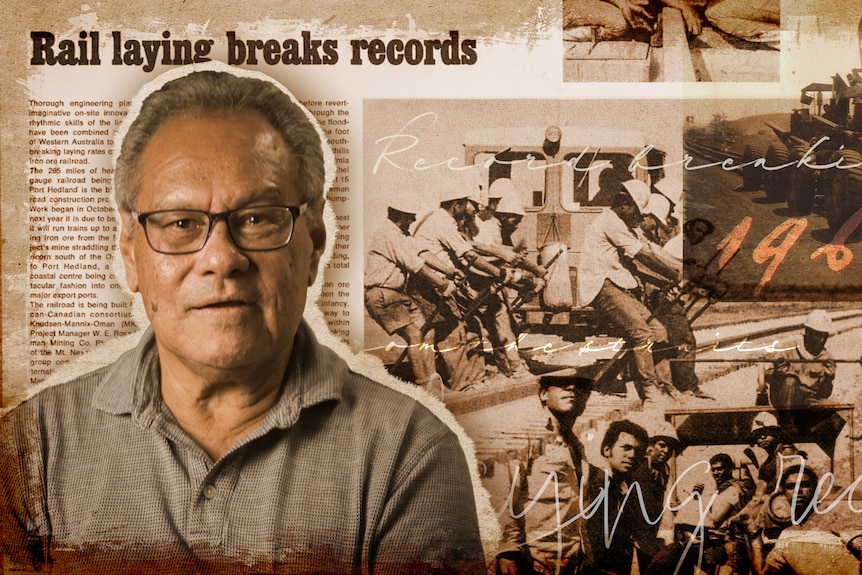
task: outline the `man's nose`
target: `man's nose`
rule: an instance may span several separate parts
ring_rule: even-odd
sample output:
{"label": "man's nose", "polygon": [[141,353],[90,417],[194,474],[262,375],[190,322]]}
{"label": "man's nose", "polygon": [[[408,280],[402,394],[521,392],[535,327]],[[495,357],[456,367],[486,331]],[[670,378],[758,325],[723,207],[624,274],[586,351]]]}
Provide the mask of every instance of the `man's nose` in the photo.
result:
{"label": "man's nose", "polygon": [[250,262],[246,253],[238,247],[231,234],[226,220],[214,222],[209,238],[201,251],[199,260],[203,273],[216,273],[227,275],[247,270]]}

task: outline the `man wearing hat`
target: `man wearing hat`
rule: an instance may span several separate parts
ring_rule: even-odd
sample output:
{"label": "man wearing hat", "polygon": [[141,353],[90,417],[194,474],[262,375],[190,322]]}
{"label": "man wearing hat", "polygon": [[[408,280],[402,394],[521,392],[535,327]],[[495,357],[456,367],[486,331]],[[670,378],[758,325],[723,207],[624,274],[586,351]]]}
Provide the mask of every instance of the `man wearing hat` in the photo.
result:
{"label": "man wearing hat", "polygon": [[390,202],[386,219],[372,238],[366,258],[365,271],[365,306],[370,316],[390,335],[398,335],[405,340],[407,353],[416,384],[427,385],[431,377],[436,371],[434,350],[422,346],[424,339],[423,327],[426,321],[417,303],[406,290],[408,277],[415,276],[431,285],[441,297],[447,297],[456,289],[452,281],[458,272],[454,266],[448,265],[426,251],[425,259],[418,257],[418,249],[408,230],[417,217],[412,208],[401,204],[397,198]]}
{"label": "man wearing hat", "polygon": [[[502,233],[503,221],[509,221],[509,216],[516,215],[515,228],[524,215],[516,190],[509,178],[498,178],[490,185],[488,203],[485,212],[491,214],[483,221],[480,211],[475,220],[479,233],[472,238],[472,244],[479,254],[492,258],[492,262],[507,266],[505,284],[533,296],[545,287],[544,277],[546,270],[527,259],[512,247],[510,237],[514,228],[508,231],[509,245],[505,245]],[[513,327],[509,304],[503,289],[489,295],[486,304],[479,309],[491,343],[496,364],[503,373],[511,377],[525,377],[530,375],[526,364],[520,356],[517,345],[518,340]],[[474,288],[480,291],[489,287],[497,278],[474,274],[469,277]]]}
{"label": "man wearing hat", "polygon": [[501,575],[548,574],[556,573],[569,574],[579,572],[584,561],[586,542],[581,503],[581,485],[590,475],[591,466],[587,463],[583,446],[574,429],[577,418],[584,412],[591,392],[591,381],[576,374],[575,370],[539,377],[539,398],[548,415],[548,429],[551,434],[536,446],[531,442],[523,460],[512,460],[509,468],[512,487],[511,506],[504,517],[504,539],[496,560],[496,569]]}
{"label": "man wearing hat", "polygon": [[[465,316],[457,306],[441,304],[439,295],[431,284],[421,281],[410,281],[410,289],[415,295],[432,326],[431,336],[442,360],[438,371],[447,387],[453,390],[462,390],[480,381],[485,376],[485,363],[481,347],[481,329],[475,314]],[[471,268],[494,278],[504,279],[505,272],[479,255],[459,229],[476,213],[478,190],[478,182],[466,181],[461,185],[450,186],[441,194],[440,207],[432,212],[418,224],[414,233],[419,254],[423,259],[429,254],[439,259],[449,267],[464,270]],[[463,308],[468,309],[476,304],[467,296],[456,291],[455,296],[462,297]],[[476,183],[475,189],[470,185]]]}
{"label": "man wearing hat", "polygon": [[666,330],[639,299],[640,285],[633,272],[633,262],[641,264],[669,283],[678,283],[682,279],[681,271],[662,250],[639,238],[635,231],[642,220],[642,212],[649,200],[649,186],[639,180],[629,180],[623,184],[627,192],[618,192],[613,196],[610,210],[604,210],[586,229],[583,242],[583,254],[578,271],[578,283],[579,301],[584,305],[593,305],[600,320],[608,322],[623,335],[633,356],[635,386],[643,400],[656,400],[660,389],[670,382],[661,382],[656,372],[651,345],[668,340]]}
{"label": "man wearing hat", "polygon": [[803,334],[794,347],[779,353],[772,366],[766,372],[758,390],[758,396],[763,397],[764,388],[768,385],[768,397],[773,407],[805,407],[828,399],[832,393],[836,364],[826,345],[832,329],[832,319],[824,310],[816,309],[809,313],[805,321]]}

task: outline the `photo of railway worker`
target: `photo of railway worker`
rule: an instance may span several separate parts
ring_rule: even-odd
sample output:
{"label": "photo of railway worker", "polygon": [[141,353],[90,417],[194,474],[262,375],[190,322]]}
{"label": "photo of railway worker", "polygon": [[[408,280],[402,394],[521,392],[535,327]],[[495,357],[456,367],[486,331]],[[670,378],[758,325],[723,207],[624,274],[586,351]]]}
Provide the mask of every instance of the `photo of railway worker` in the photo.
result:
{"label": "photo of railway worker", "polygon": [[[778,481],[783,459],[799,454],[804,456],[792,442],[789,431],[779,425],[778,418],[773,413],[765,412],[759,412],[753,419],[751,435],[751,447],[744,452],[756,470],[757,484],[755,499],[773,492]],[[756,448],[756,452],[751,448]]]}
{"label": "photo of railway worker", "polygon": [[652,347],[669,349],[667,332],[661,321],[642,301],[643,293],[641,283],[643,275],[633,264],[641,264],[651,273],[652,281],[671,286],[679,284],[682,278],[682,272],[662,249],[641,238],[636,231],[642,220],[642,212],[649,200],[649,186],[638,180],[630,180],[624,184],[626,191],[617,193],[613,198],[611,209],[602,211],[586,228],[583,241],[584,250],[594,255],[589,261],[578,270],[578,288],[580,301],[592,305],[601,321],[606,322],[611,332],[621,334],[632,357],[632,375],[639,395],[643,401],[655,402],[661,399],[663,391],[668,394],[672,385],[669,374],[661,380],[656,370]]}
{"label": "photo of railway worker", "polygon": [[399,335],[406,344],[405,353],[412,371],[406,379],[426,387],[431,387],[432,375],[437,372],[435,350],[430,346],[424,346],[430,325],[419,305],[407,289],[409,278],[416,276],[419,280],[430,284],[442,300],[451,297],[456,288],[454,280],[462,280],[464,276],[458,269],[438,259],[428,251],[423,252],[423,257],[419,257],[419,250],[409,230],[416,219],[416,214],[403,196],[392,200],[387,208],[387,218],[372,237],[365,260],[365,285],[364,302],[369,315],[390,335]]}
{"label": "photo of railway worker", "polygon": [[650,241],[662,247],[666,245],[669,240],[680,233],[679,222],[672,212],[674,207],[671,201],[662,193],[654,192],[649,195],[649,200],[643,214],[643,220],[639,227]]}
{"label": "photo of railway worker", "polygon": [[[604,470],[594,466],[587,486],[588,500],[593,501],[601,496],[607,499],[602,503],[607,507],[607,515],[602,511],[595,513],[584,522],[588,542],[584,573],[597,574],[631,575],[635,541],[645,540],[651,527],[647,526],[643,516],[643,511],[636,497],[626,497],[636,479],[638,468],[645,464],[645,455],[649,439],[645,429],[629,420],[624,419],[611,422],[601,441],[601,452],[605,461]],[[614,528],[613,523],[618,520]]]}
{"label": "photo of railway worker", "polygon": [[[815,496],[818,480],[815,470],[802,464],[788,465],[777,484],[779,489],[771,491],[761,503],[757,513],[745,525],[747,530],[752,574],[761,575],[767,571],[766,559],[774,547],[781,533],[787,528],[793,525],[803,525],[813,514],[813,508],[810,504]],[[772,569],[780,566],[779,552],[771,557]]]}
{"label": "photo of railway worker", "polygon": [[434,286],[415,277],[408,283],[408,289],[418,301],[431,327],[428,333],[437,350],[445,350],[438,354],[437,372],[446,387],[455,391],[461,391],[483,381],[486,376],[486,363],[482,348],[482,329],[476,312],[491,295],[497,284],[506,278],[505,270],[491,263],[488,258],[479,255],[462,232],[466,222],[471,221],[478,207],[478,182],[465,181],[461,187],[449,187],[441,192],[439,206],[417,224],[414,234],[420,257],[427,252],[450,267],[458,269],[465,273],[484,274],[491,282],[480,294],[468,287],[456,291],[453,298],[441,299]]}
{"label": "photo of railway worker", "polygon": [[765,500],[760,513],[746,525],[748,538],[750,542],[751,571],[752,575],[810,575],[821,573],[840,575],[856,575],[860,572],[859,552],[862,545],[858,513],[843,505],[835,507],[826,513],[819,512],[814,508],[823,509],[823,502],[818,507],[817,500],[823,498],[823,482],[811,468],[803,464],[790,464],[783,472],[777,490]]}
{"label": "photo of railway worker", "polygon": [[[468,270],[467,275],[471,286],[479,293],[488,293],[482,305],[478,306],[477,311],[490,343],[494,362],[500,373],[510,378],[527,378],[531,376],[526,363],[520,356],[517,344],[518,340],[512,317],[512,305],[535,297],[544,289],[546,270],[529,260],[523,251],[516,251],[511,245],[511,236],[524,214],[520,204],[519,196],[511,180],[507,178],[497,178],[491,184],[488,191],[487,205],[480,205],[480,209],[475,218],[475,225],[466,228],[475,229],[476,235],[467,235],[476,252],[504,270],[505,274],[501,285],[499,279],[478,271]],[[503,237],[504,221],[509,243],[507,246]],[[484,220],[479,216],[490,213]],[[509,291],[515,293],[510,298]]]}
{"label": "photo of railway worker", "polygon": [[423,405],[394,389],[352,371],[345,360],[320,343],[303,317],[307,291],[317,276],[327,233],[323,216],[329,152],[311,115],[275,81],[214,63],[171,70],[146,87],[128,119],[115,167],[115,191],[122,228],[118,236],[128,287],[140,295],[150,322],[138,345],[104,367],[37,393],[10,411],[0,423],[0,552],[22,572],[105,573],[367,573],[484,572],[484,561],[470,473],[458,437]]}
{"label": "photo of railway worker", "polygon": [[771,367],[765,370],[759,382],[757,392],[757,405],[766,405],[767,401],[776,408],[805,407],[821,403],[832,395],[836,367],[836,363],[827,347],[827,342],[832,330],[832,318],[825,310],[815,309],[809,313],[805,320],[803,333],[792,349],[779,352]]}
{"label": "photo of railway worker", "polygon": [[[660,24],[659,15],[663,7],[678,9],[682,15],[687,34],[692,37],[700,35],[705,22],[730,37],[739,41],[775,46],[779,44],[780,18],[780,0],[666,0],[645,2],[632,0],[566,0],[563,4],[563,17],[564,33],[567,39],[581,41],[629,39],[648,41]],[[661,45],[660,41],[653,40],[654,45]]]}
{"label": "photo of railway worker", "polygon": [[[668,484],[670,476],[670,461],[681,452],[682,446],[675,428],[668,422],[662,421],[654,424],[647,443],[644,463],[638,467],[634,473],[633,480],[640,486],[646,515],[634,518],[642,520],[642,524],[636,531],[635,545],[640,572],[644,573],[651,560],[664,546],[664,540],[658,537],[660,522],[668,496]],[[675,499],[671,494],[671,501]]]}
{"label": "photo of railway worker", "polygon": [[538,378],[538,396],[548,418],[548,429],[551,435],[540,447],[531,451],[524,460],[513,460],[509,462],[512,490],[511,508],[506,510],[502,521],[504,538],[491,572],[501,575],[568,574],[580,573],[586,554],[580,493],[582,481],[591,476],[592,467],[587,461],[583,445],[574,431],[575,424],[586,408],[592,389],[591,381],[572,371],[542,376]]}
{"label": "photo of railway worker", "polygon": [[717,548],[713,553],[718,557],[721,553],[720,549],[724,550],[727,558],[724,564],[730,568],[732,573],[746,573],[749,565],[749,560],[745,541],[734,525],[732,518],[746,506],[753,496],[755,489],[754,480],[749,476],[746,467],[737,467],[732,457],[726,453],[717,453],[709,459],[710,471],[713,485],[708,489],[702,483],[695,486],[695,491],[700,492],[704,500],[712,502],[703,523],[707,531],[706,547]]}

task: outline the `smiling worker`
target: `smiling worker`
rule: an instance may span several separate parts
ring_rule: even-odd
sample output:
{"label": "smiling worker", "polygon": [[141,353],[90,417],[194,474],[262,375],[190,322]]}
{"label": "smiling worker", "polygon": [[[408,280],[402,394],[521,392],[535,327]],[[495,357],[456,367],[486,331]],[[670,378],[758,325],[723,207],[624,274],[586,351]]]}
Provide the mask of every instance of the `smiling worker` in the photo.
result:
{"label": "smiling worker", "polygon": [[322,215],[326,174],[322,137],[305,110],[275,83],[221,68],[187,72],[148,95],[126,133],[116,165],[115,186],[122,227],[119,241],[129,287],[140,293],[151,324],[136,347],[108,366],[39,393],[7,414],[0,426],[0,550],[18,564],[32,569],[48,566],[65,572],[262,573],[432,573],[483,571],[484,565],[470,474],[457,437],[425,407],[398,392],[351,371],[333,351],[319,344],[303,317],[307,289],[315,280],[327,237]]}

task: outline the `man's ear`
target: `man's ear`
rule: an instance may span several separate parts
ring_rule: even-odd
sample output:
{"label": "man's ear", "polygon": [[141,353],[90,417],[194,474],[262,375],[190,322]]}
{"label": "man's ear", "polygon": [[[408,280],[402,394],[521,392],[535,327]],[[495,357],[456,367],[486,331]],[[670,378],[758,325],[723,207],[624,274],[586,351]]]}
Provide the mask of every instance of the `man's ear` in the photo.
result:
{"label": "man's ear", "polygon": [[311,209],[306,212],[306,217],[313,248],[309,264],[308,286],[311,286],[314,282],[318,273],[320,260],[326,247],[326,229],[323,218],[323,206],[321,202],[320,207]]}
{"label": "man's ear", "polygon": [[120,210],[121,227],[119,241],[119,245],[124,264],[126,279],[129,289],[133,292],[139,291],[139,287],[136,266],[132,232],[131,213],[124,210]]}

